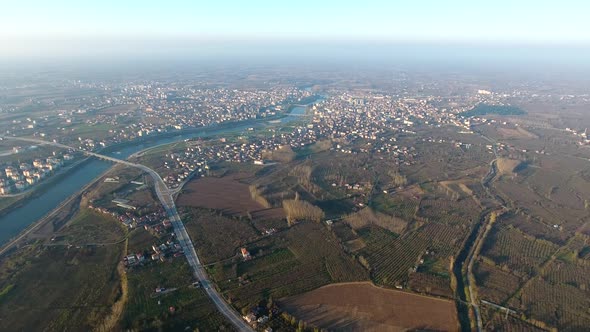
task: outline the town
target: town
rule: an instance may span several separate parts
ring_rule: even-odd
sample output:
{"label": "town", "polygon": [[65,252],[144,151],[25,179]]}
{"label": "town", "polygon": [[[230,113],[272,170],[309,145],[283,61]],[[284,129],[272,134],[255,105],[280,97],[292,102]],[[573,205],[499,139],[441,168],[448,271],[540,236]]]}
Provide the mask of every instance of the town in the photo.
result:
{"label": "town", "polygon": [[[501,97],[486,90],[478,92],[468,100],[470,106],[465,106],[455,109],[441,109],[434,106],[434,98],[421,99],[411,98],[400,98],[379,94],[357,94],[353,96],[344,90],[333,96],[321,98],[307,107],[304,115],[310,119],[307,124],[293,124],[287,127],[272,120],[267,127],[258,129],[250,128],[237,137],[224,137],[207,140],[200,138],[186,142],[186,148],[166,154],[160,165],[155,165],[165,175],[164,179],[171,188],[177,188],[194,176],[204,176],[208,173],[209,165],[217,162],[252,163],[258,165],[268,165],[278,160],[273,159],[273,154],[288,155],[293,154],[293,149],[299,149],[319,143],[326,149],[348,154],[364,153],[377,155],[396,165],[412,165],[417,157],[415,147],[399,145],[396,135],[413,136],[416,130],[423,130],[428,127],[455,126],[459,132],[470,134],[473,126],[497,123],[484,117],[464,117],[460,114],[481,103],[501,103]],[[472,145],[459,141],[452,141],[457,148],[468,148]],[[497,147],[498,151],[515,151],[513,147],[502,144]],[[446,141],[429,138],[424,140],[433,143],[442,143]],[[492,153],[492,144],[488,148]]]}

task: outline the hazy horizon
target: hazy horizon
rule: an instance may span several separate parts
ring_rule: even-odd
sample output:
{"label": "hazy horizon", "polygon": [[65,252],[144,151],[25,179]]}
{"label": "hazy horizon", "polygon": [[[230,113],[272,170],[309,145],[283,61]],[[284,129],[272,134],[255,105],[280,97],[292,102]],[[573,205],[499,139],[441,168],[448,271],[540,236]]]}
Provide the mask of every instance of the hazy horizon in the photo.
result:
{"label": "hazy horizon", "polygon": [[178,44],[172,41],[162,41],[158,43],[135,41],[132,48],[112,47],[104,47],[97,49],[87,46],[78,47],[79,51],[60,55],[42,53],[30,56],[0,57],[0,70],[21,71],[38,71],[58,69],[91,71],[120,70],[138,71],[163,70],[175,67],[184,70],[206,66],[242,67],[263,66],[267,67],[292,66],[335,68],[357,67],[362,68],[396,68],[402,70],[425,70],[432,69],[482,73],[487,72],[504,72],[512,74],[532,74],[542,77],[556,75],[574,75],[584,79],[590,70],[590,46],[566,45],[554,47],[544,45],[482,44],[400,43],[342,42],[338,43],[318,42],[274,42],[239,42],[228,44],[221,42],[202,44]]}
{"label": "hazy horizon", "polygon": [[0,61],[59,59],[138,57],[144,58],[163,57],[198,57],[205,58],[270,55],[287,58],[293,55],[293,45],[302,56],[335,56],[341,51],[345,57],[362,53],[383,52],[387,55],[393,47],[406,53],[419,56],[424,47],[444,53],[454,53],[458,50],[471,51],[477,48],[494,51],[502,59],[527,50],[549,52],[569,62],[578,57],[577,52],[590,53],[590,23],[585,16],[590,5],[581,1],[570,0],[559,3],[527,0],[516,3],[504,0],[484,4],[461,0],[443,2],[426,0],[403,3],[375,0],[343,5],[339,2],[330,0],[317,3],[307,0],[290,3],[261,0],[245,2],[229,0],[205,3],[176,0],[168,2],[162,7],[159,2],[133,1],[118,2],[110,0],[93,3],[65,0],[52,1],[27,0],[4,4],[0,19]]}

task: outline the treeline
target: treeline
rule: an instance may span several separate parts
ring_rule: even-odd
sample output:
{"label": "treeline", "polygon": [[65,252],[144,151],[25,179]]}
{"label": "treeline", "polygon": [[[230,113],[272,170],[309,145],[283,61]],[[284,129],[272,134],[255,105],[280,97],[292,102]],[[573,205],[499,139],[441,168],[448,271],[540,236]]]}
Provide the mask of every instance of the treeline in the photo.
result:
{"label": "treeline", "polygon": [[289,175],[295,177],[300,185],[308,191],[313,194],[315,194],[321,191],[321,188],[315,184],[312,180],[312,176],[313,170],[311,166],[307,164],[300,164],[295,166],[289,171]]}
{"label": "treeline", "polygon": [[399,171],[395,170],[390,170],[387,174],[391,177],[393,186],[404,186],[408,183],[407,178],[399,173]]}
{"label": "treeline", "polygon": [[357,230],[370,225],[378,226],[398,234],[402,234],[405,230],[407,226],[407,222],[399,218],[383,214],[378,212],[376,214],[371,208],[367,207],[359,211],[359,212],[348,215],[344,220],[349,226],[356,230]]}
{"label": "treeline", "polygon": [[297,327],[295,331],[300,332],[308,331],[319,332],[323,332],[328,330],[317,328],[319,327],[314,327],[302,320],[298,320],[295,316],[291,315],[286,312],[282,312],[284,313],[281,313],[281,317],[286,323],[291,325],[293,327]]}
{"label": "treeline", "polygon": [[295,166],[289,171],[289,175],[296,177],[299,183],[303,185],[303,186],[307,188],[311,187],[312,182],[311,181],[312,167],[308,165],[300,164]]}
{"label": "treeline", "polygon": [[332,146],[332,141],[329,139],[325,139],[323,140],[319,140],[311,146],[312,151],[315,153],[321,152],[329,150]]}
{"label": "treeline", "polygon": [[297,196],[296,199],[283,200],[283,207],[287,216],[287,220],[290,226],[292,224],[298,220],[307,220],[317,222],[321,222],[325,215],[322,209],[306,201],[299,200]]}
{"label": "treeline", "polygon": [[266,208],[270,208],[272,206],[271,205],[266,198],[262,195],[262,191],[255,185],[250,185],[249,188],[250,193],[252,199],[260,204],[264,207]]}
{"label": "treeline", "polygon": [[292,149],[290,145],[284,145],[275,150],[266,150],[262,152],[262,156],[264,159],[268,159],[279,162],[286,163],[291,162],[296,156],[295,152]]}

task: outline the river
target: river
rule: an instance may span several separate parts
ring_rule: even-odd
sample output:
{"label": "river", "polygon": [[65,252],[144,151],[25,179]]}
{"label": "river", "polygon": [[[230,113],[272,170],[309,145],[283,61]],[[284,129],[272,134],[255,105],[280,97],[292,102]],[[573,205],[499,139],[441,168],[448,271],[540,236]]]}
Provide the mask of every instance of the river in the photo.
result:
{"label": "river", "polygon": [[[77,192],[111,167],[111,163],[93,158],[71,171],[60,179],[52,183],[50,187],[35,197],[27,199],[23,204],[15,208],[6,214],[0,217],[0,246],[4,244],[35,222],[50,212],[69,197]],[[267,120],[262,119],[254,124],[250,123],[214,129],[208,128],[208,130],[198,131],[171,136],[158,137],[136,144],[125,145],[119,148],[115,148],[105,154],[120,159],[125,159],[134,153],[155,146],[207,135],[217,135],[251,127],[259,127],[268,124]],[[304,114],[306,106],[294,106],[288,115],[279,121],[283,123],[301,120],[300,114]],[[323,100],[319,98],[316,102]]]}

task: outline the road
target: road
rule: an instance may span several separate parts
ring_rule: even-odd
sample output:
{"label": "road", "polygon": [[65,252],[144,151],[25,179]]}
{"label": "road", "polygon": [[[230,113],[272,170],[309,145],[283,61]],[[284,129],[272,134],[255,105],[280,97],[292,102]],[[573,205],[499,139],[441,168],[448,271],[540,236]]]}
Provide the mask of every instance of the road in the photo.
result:
{"label": "road", "polygon": [[183,249],[186,257],[191,267],[196,278],[201,284],[204,290],[214,303],[220,312],[240,331],[254,331],[230,305],[226,303],[222,297],[212,285],[196,253],[194,246],[178,213],[174,201],[170,192],[158,173],[144,165],[136,164],[132,164],[148,173],[154,179],[156,192],[159,199],[162,203],[167,213],[175,231],[176,237]]}
{"label": "road", "polygon": [[55,142],[49,142],[31,138],[9,137],[2,137],[2,139],[19,140],[48,145],[79,151],[87,155],[132,167],[138,168],[149,174],[154,181],[156,194],[166,212],[173,226],[176,237],[184,252],[188,262],[192,269],[195,277],[201,284],[203,288],[218,309],[234,326],[239,331],[254,331],[241,317],[236,310],[231,307],[216,290],[209,279],[205,270],[201,264],[191,239],[177,211],[174,200],[168,188],[158,173],[145,165],[133,163],[127,161],[75,148]]}

